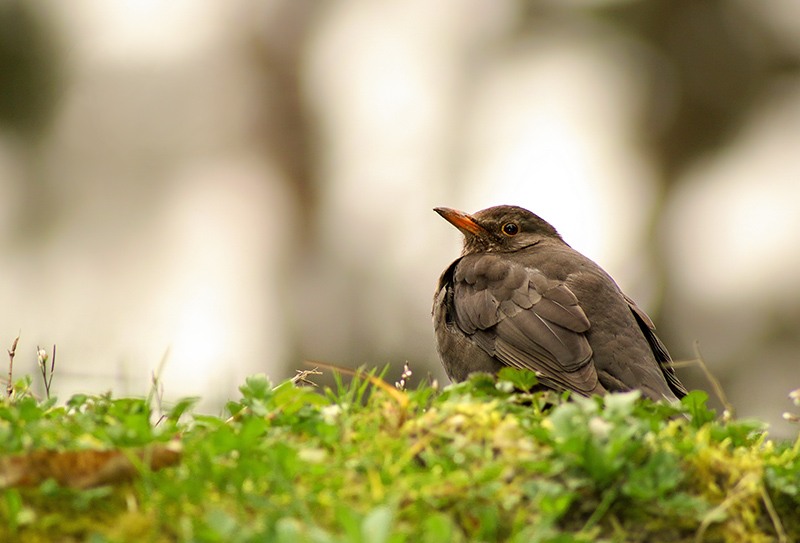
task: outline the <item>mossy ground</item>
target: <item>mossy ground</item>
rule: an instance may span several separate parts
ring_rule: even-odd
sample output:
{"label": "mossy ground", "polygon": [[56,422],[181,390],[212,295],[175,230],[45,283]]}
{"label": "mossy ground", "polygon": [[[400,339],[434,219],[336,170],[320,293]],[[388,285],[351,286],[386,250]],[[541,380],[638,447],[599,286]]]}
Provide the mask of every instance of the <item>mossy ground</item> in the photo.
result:
{"label": "mossy ground", "polygon": [[552,393],[513,393],[530,385],[531,375],[509,370],[497,381],[482,375],[440,391],[426,385],[394,396],[360,379],[323,391],[286,382],[275,387],[263,376],[250,377],[241,388],[242,398],[229,403],[224,417],[189,414],[191,400],[182,401],[161,417],[148,399],[76,396],[63,405],[34,399],[21,383],[13,397],[0,402],[0,456],[33,451],[139,447],[180,437],[184,451],[178,465],[154,472],[145,469],[131,482],[82,490],[63,488],[50,479],[32,488],[10,487],[0,491],[0,542],[362,542],[649,542],[707,541],[730,542],[800,541],[800,441],[777,443],[767,440],[759,422],[718,419],[706,408],[704,392],[694,392],[679,406],[656,405],[631,393],[568,401]]}

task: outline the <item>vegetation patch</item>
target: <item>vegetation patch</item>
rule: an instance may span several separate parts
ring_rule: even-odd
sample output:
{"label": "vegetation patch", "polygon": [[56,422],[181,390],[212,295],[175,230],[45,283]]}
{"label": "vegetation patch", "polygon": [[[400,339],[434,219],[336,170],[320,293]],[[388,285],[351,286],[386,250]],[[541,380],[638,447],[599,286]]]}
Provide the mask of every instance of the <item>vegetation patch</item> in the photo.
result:
{"label": "vegetation patch", "polygon": [[59,406],[55,399],[37,400],[29,391],[30,377],[16,383],[0,403],[0,542],[312,542],[316,543],[463,542],[739,542],[800,541],[800,442],[770,442],[759,421],[719,419],[705,407],[706,394],[695,390],[678,405],[655,404],[632,393],[569,400],[554,393],[528,393],[536,378],[530,373],[508,369],[495,379],[483,374],[442,389],[426,384],[415,390],[399,390],[372,376],[363,375],[324,390],[288,381],[275,386],[263,375],[250,377],[222,417],[191,413],[192,398],[163,409],[155,394],[141,399],[78,395]]}

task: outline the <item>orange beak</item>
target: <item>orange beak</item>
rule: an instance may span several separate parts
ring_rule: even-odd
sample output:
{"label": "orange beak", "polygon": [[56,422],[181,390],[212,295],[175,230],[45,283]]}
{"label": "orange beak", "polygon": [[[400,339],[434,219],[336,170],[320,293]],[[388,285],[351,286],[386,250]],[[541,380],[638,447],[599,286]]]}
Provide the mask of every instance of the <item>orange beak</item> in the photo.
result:
{"label": "orange beak", "polygon": [[486,232],[486,230],[474,220],[472,216],[468,214],[451,208],[442,207],[438,207],[433,209],[445,219],[464,233],[469,233],[475,235],[479,235]]}

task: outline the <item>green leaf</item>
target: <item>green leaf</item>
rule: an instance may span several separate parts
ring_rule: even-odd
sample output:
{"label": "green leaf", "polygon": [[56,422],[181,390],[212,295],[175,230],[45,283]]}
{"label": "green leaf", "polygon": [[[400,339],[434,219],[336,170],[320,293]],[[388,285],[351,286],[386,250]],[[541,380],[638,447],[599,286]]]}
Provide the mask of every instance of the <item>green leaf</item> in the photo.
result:
{"label": "green leaf", "polygon": [[369,512],[364,518],[361,524],[361,529],[362,541],[365,543],[386,543],[391,532],[394,514],[392,509],[387,506],[380,506]]}
{"label": "green leaf", "polygon": [[261,400],[267,400],[272,394],[272,386],[269,380],[265,374],[257,374],[246,378],[245,384],[239,387],[239,389],[244,399],[251,401],[258,399]]}
{"label": "green leaf", "polygon": [[674,454],[662,449],[653,453],[643,465],[635,467],[629,472],[627,479],[622,487],[622,493],[634,499],[651,500],[663,498],[666,494],[676,489],[683,479],[683,474],[679,460]]}
{"label": "green leaf", "polygon": [[681,403],[686,407],[691,417],[694,428],[700,428],[705,424],[714,420],[716,416],[715,411],[707,408],[706,403],[708,399],[708,395],[704,391],[698,390],[694,390],[681,399]]}
{"label": "green leaf", "polygon": [[608,420],[617,419],[622,419],[631,415],[636,407],[636,403],[641,397],[641,392],[637,390],[626,392],[620,392],[608,394],[604,397],[605,416]]}
{"label": "green leaf", "polygon": [[224,511],[216,508],[210,510],[206,516],[206,521],[209,527],[217,537],[224,541],[229,540],[237,531],[239,524],[236,519]]}
{"label": "green leaf", "polygon": [[200,401],[201,397],[185,397],[178,400],[174,406],[168,411],[167,417],[172,423],[177,423],[181,416],[193,407],[197,403]]}
{"label": "green leaf", "polygon": [[503,367],[497,374],[498,381],[506,381],[511,383],[515,388],[526,392],[531,390],[538,382],[535,372],[529,370],[525,370],[509,367]]}
{"label": "green leaf", "polygon": [[347,540],[353,543],[365,543],[363,538],[362,529],[359,516],[353,508],[343,503],[339,503],[334,512],[337,526],[347,535]]}
{"label": "green leaf", "polygon": [[293,518],[280,518],[275,525],[275,543],[301,543],[307,539],[302,531],[302,526],[299,521]]}
{"label": "green leaf", "polygon": [[12,534],[16,534],[20,523],[20,514],[23,508],[20,493],[15,489],[7,489],[4,491],[5,501],[5,505],[9,528],[9,529]]}
{"label": "green leaf", "polygon": [[437,513],[424,519],[423,540],[424,543],[438,543],[452,541],[455,529],[455,527],[450,517],[442,513]]}

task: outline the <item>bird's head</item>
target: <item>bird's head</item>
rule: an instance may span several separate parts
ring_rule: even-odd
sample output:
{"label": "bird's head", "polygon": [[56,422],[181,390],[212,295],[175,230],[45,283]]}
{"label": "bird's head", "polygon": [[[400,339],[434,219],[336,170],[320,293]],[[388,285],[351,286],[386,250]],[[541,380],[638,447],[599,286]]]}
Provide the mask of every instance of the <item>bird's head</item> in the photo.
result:
{"label": "bird's head", "polygon": [[464,244],[463,255],[478,252],[513,252],[539,243],[546,240],[564,241],[552,225],[526,209],[516,206],[503,205],[484,209],[471,215],[454,209],[442,207],[433,208],[436,212],[461,231],[464,236]]}

